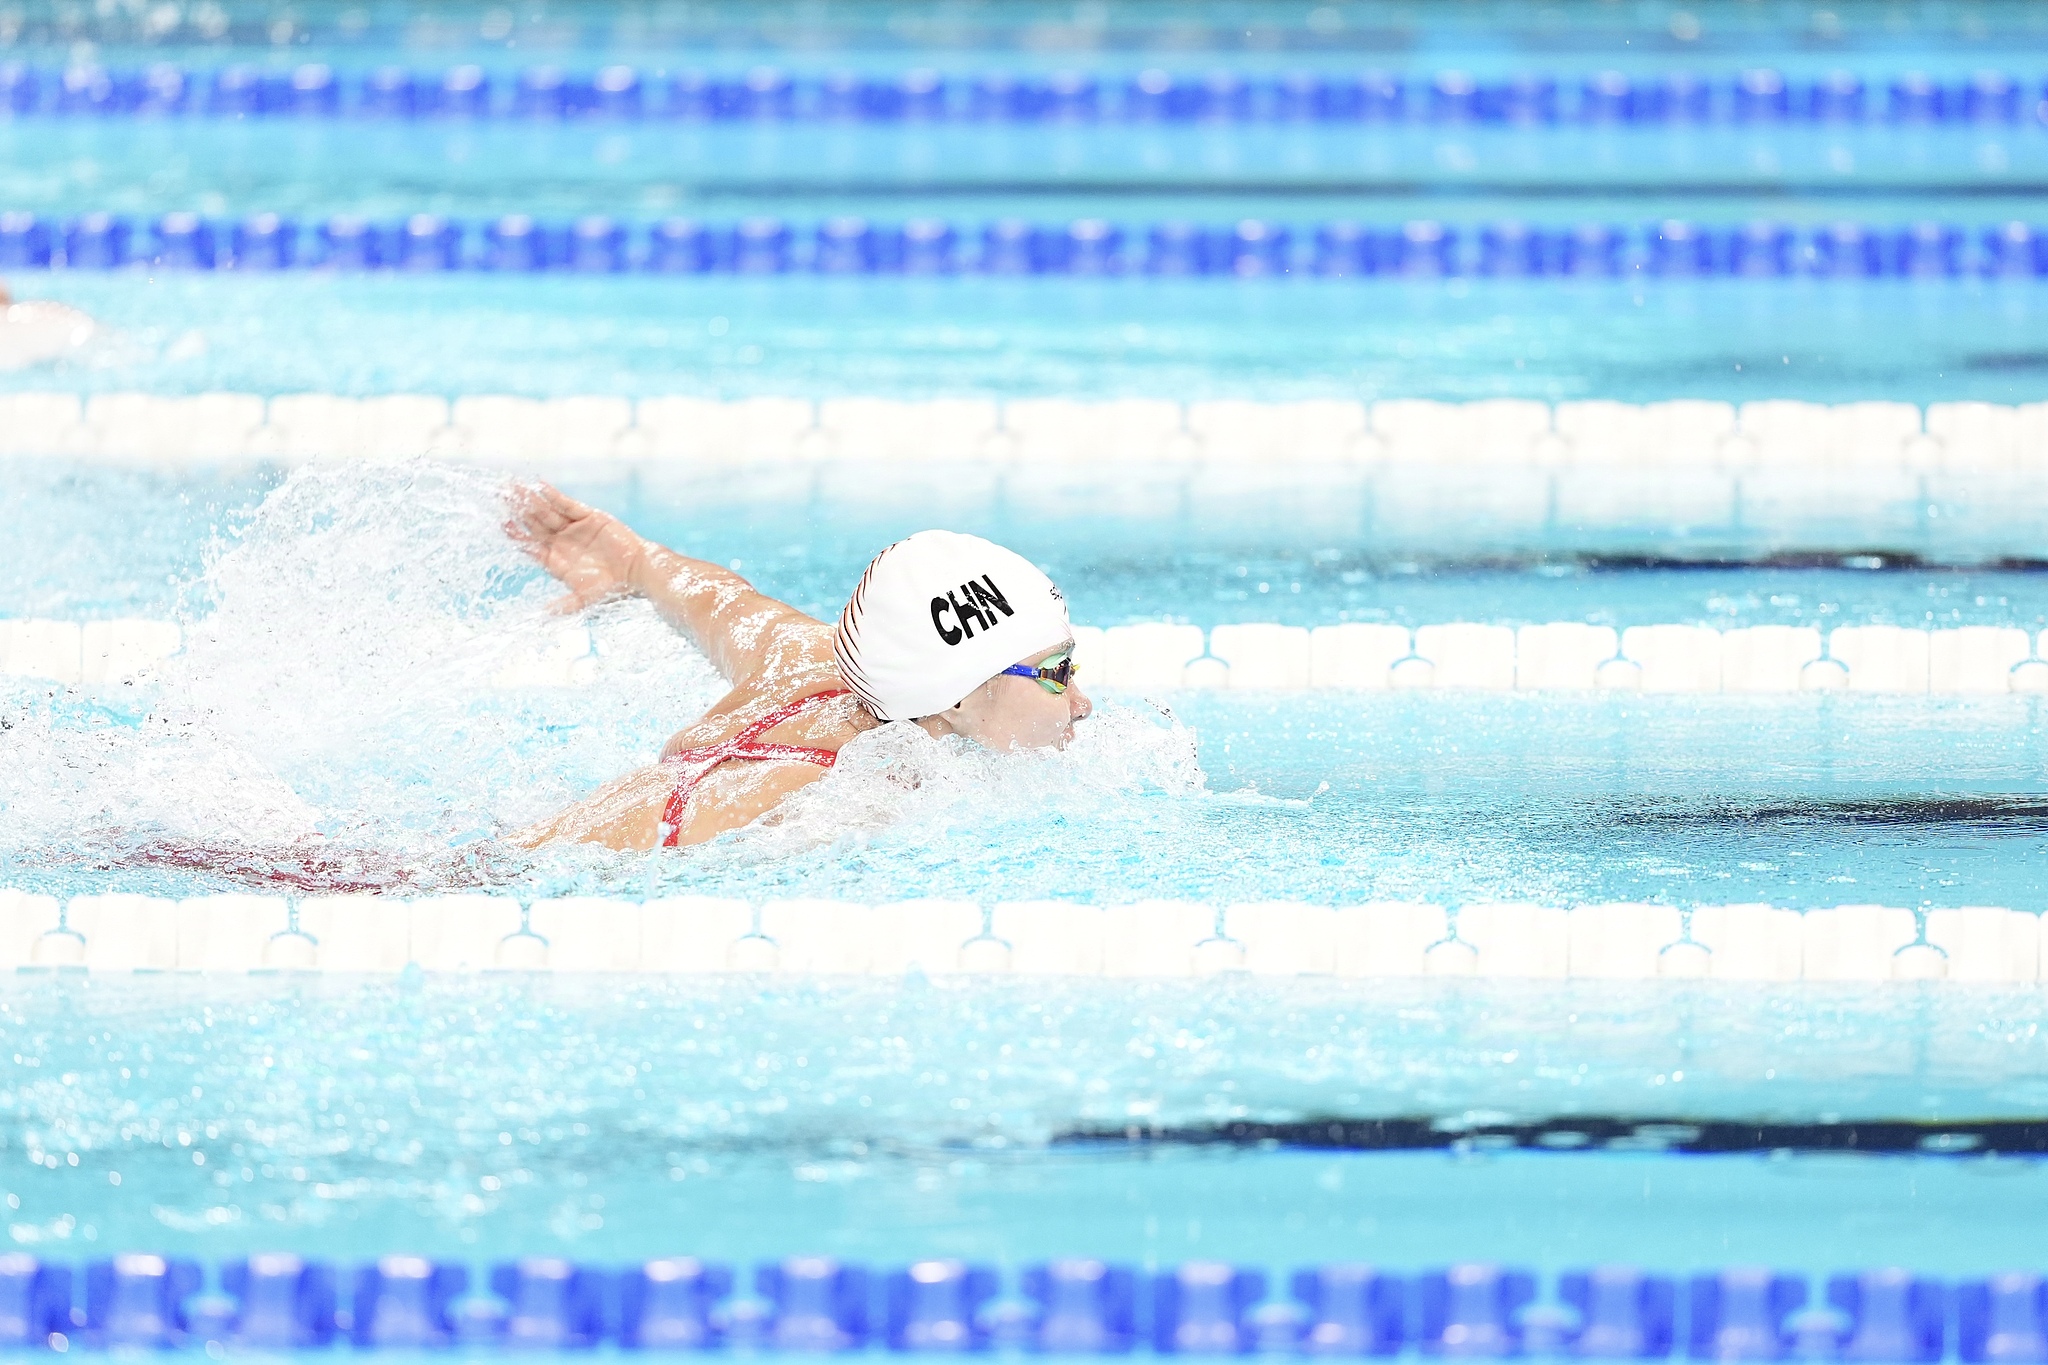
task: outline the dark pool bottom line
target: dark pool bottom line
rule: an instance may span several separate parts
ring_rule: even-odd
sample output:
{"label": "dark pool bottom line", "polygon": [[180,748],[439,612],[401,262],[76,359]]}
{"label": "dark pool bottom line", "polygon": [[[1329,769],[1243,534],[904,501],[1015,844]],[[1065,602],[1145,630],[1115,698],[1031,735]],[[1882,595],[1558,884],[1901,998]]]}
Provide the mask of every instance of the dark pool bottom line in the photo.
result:
{"label": "dark pool bottom line", "polygon": [[1597,1115],[1562,1117],[1522,1123],[1457,1120],[1439,1117],[1325,1118],[1283,1122],[1236,1121],[1207,1125],[1081,1129],[1058,1135],[1052,1145],[1070,1147],[1224,1146],[1325,1151],[1393,1152],[1442,1150],[1641,1151],[1687,1154],[1849,1153],[1935,1156],[2048,1155],[2048,1117],[1938,1122],[1894,1119],[1867,1119],[1830,1122],[1758,1122],[1700,1118]]}

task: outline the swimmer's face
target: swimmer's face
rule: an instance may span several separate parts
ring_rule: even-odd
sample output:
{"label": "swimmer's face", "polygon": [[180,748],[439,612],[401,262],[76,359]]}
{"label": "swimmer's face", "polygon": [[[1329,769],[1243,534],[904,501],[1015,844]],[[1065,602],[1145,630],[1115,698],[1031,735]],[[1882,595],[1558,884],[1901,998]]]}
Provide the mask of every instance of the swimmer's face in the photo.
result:
{"label": "swimmer's face", "polygon": [[[987,748],[1002,751],[1065,747],[1073,739],[1075,723],[1091,715],[1092,705],[1077,683],[1070,683],[1062,693],[1055,693],[1032,678],[1003,674],[990,680],[941,716],[947,727]],[[1073,647],[1071,641],[1020,660],[1025,666],[1035,666],[1061,653],[1070,653]]]}

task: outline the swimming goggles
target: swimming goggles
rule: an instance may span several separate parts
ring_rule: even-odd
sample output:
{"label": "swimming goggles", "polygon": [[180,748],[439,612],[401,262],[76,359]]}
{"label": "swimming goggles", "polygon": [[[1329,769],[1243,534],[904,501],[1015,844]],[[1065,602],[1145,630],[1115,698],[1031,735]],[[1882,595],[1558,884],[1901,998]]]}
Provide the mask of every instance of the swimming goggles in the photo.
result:
{"label": "swimming goggles", "polygon": [[1002,676],[1017,676],[1034,679],[1048,691],[1056,695],[1063,694],[1072,681],[1077,669],[1070,653],[1062,652],[1051,656],[1037,666],[1022,664],[1014,665],[1002,670]]}

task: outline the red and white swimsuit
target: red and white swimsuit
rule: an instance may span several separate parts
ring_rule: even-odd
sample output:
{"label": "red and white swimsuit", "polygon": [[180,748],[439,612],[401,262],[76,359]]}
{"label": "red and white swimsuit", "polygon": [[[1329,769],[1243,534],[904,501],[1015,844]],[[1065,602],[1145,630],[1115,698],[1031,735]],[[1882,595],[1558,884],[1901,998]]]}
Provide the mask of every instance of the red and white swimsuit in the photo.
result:
{"label": "red and white swimsuit", "polygon": [[805,762],[829,769],[837,759],[836,751],[758,740],[758,736],[814,708],[815,704],[851,694],[848,689],[841,688],[814,693],[785,704],[746,726],[727,740],[677,751],[664,760],[664,764],[676,764],[685,769],[663,811],[660,846],[677,847],[683,817],[690,795],[709,774],[725,762],[733,760]]}

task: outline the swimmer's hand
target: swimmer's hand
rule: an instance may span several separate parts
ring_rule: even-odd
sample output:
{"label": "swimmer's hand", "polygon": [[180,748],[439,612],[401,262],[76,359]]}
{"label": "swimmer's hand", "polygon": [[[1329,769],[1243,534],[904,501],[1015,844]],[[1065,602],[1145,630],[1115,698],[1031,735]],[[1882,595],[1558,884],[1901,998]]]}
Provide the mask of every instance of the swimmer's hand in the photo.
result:
{"label": "swimmer's hand", "polygon": [[832,629],[820,621],[763,594],[730,568],[688,557],[639,537],[616,518],[580,503],[542,482],[518,483],[507,489],[507,533],[570,590],[551,606],[557,612],[572,613],[613,597],[631,594],[645,599],[665,621],[688,636],[735,685],[770,677],[786,689],[801,669],[813,669],[820,678],[831,678]]}
{"label": "swimmer's hand", "polygon": [[551,605],[553,610],[566,615],[611,598],[638,592],[637,576],[646,557],[647,545],[617,518],[581,503],[542,482],[514,484],[506,495],[511,514],[505,525],[506,533],[570,591]]}

